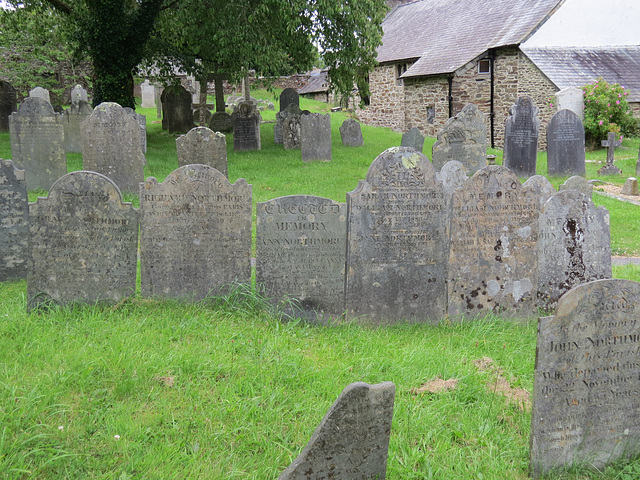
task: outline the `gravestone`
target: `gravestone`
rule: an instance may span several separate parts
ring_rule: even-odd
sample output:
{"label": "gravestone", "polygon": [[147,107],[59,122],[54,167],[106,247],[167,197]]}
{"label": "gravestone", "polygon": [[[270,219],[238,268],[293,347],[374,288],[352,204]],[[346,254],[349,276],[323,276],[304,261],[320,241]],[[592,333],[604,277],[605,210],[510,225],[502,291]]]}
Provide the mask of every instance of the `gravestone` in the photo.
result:
{"label": "gravestone", "polygon": [[301,149],[301,114],[289,113],[284,116],[281,126],[282,143],[285,149]]}
{"label": "gravestone", "polygon": [[154,85],[155,91],[154,89],[155,97],[156,111],[157,119],[163,119],[163,124],[161,128],[166,129],[165,123],[162,114],[162,94],[164,91],[164,87],[160,85]]}
{"label": "gravestone", "polygon": [[80,103],[81,102],[88,102],[88,95],[86,90],[79,84],[71,89],[70,96],[71,105]]}
{"label": "gravestone", "polygon": [[141,90],[141,108],[156,108],[155,87],[150,83],[147,78],[140,86]]}
{"label": "gravestone", "polygon": [[612,277],[609,214],[605,207],[596,207],[587,196],[577,190],[563,190],[553,195],[545,204],[540,215],[540,225],[538,247],[538,305],[542,308],[554,308],[562,295],[575,286],[595,280]]}
{"label": "gravestone", "polygon": [[364,145],[362,133],[360,123],[355,120],[351,119],[346,119],[340,127],[340,132],[343,145],[346,146],[358,147]]}
{"label": "gravestone", "polygon": [[124,111],[135,119],[140,129],[140,138],[141,142],[140,144],[142,153],[146,154],[147,152],[146,115],[136,113],[135,110],[129,107],[124,107]]}
{"label": "gravestone", "polygon": [[456,189],[462,187],[468,179],[467,172],[463,164],[458,161],[453,160],[444,164],[437,176],[442,182],[444,189],[448,194],[452,194]]}
{"label": "gravestone", "polygon": [[65,152],[82,153],[82,141],[81,124],[90,116],[93,111],[93,109],[87,101],[80,100],[71,104],[70,108],[64,111],[63,117]]}
{"label": "gravestone", "polygon": [[64,147],[64,129],[62,117],[55,113],[50,103],[38,97],[27,97],[21,103],[19,109],[10,116],[10,134],[12,158],[17,167],[25,170],[27,190],[39,189],[48,190],[56,180],[67,172],[66,158]]}
{"label": "gravestone", "polygon": [[[556,190],[547,178],[541,175],[535,175],[530,177],[524,182],[523,186],[533,189],[536,193],[539,203],[541,209],[550,197],[557,192]],[[577,177],[584,179],[583,177]]]}
{"label": "gravestone", "polygon": [[[638,159],[636,165],[636,176],[639,177],[640,177],[640,149],[639,147]],[[1,118],[0,120],[1,122]]]}
{"label": "gravestone", "polygon": [[640,407],[638,403],[640,388],[640,367],[638,343],[640,336],[640,284],[627,280],[600,280],[576,287],[563,296],[558,303],[555,315],[539,318],[534,379],[530,451],[530,466],[532,477],[537,478],[555,468],[567,467],[573,464],[588,464],[601,471],[609,463],[625,458],[630,458],[640,454]]}
{"label": "gravestone", "polygon": [[29,97],[38,98],[39,98],[46,101],[46,102],[51,103],[49,91],[47,89],[38,86],[29,91]]}
{"label": "gravestone", "polygon": [[232,185],[222,173],[210,166],[195,164],[181,167],[169,174],[162,184],[151,176],[140,186],[141,228],[141,287],[143,296],[150,297],[196,300],[226,292],[229,285],[237,283],[251,283],[251,186],[242,178]]}
{"label": "gravestone", "polygon": [[540,203],[537,192],[530,187],[523,187],[514,172],[502,166],[488,166],[480,170],[453,194],[453,211],[451,219],[451,241],[449,271],[449,314],[453,316],[464,316],[471,317],[481,314],[496,313],[532,315],[536,312],[538,219],[540,210]]}
{"label": "gravestone", "polygon": [[48,197],[39,197],[36,202],[29,205],[30,231],[27,282],[27,309],[31,310],[42,305],[94,304],[99,302],[116,303],[135,294],[139,221],[137,212],[131,204],[122,202],[121,194],[114,182],[99,173],[78,170],[63,176],[52,186]]}
{"label": "gravestone", "polygon": [[238,151],[261,150],[261,139],[260,132],[261,116],[254,103],[250,101],[242,101],[236,108],[231,116],[233,128],[233,140],[234,150]]}
{"label": "gravestone", "polygon": [[11,160],[0,159],[0,282],[25,278],[27,271],[27,257],[29,232],[28,201],[24,170],[17,170]]}
{"label": "gravestone", "polygon": [[625,182],[620,192],[623,195],[636,196],[640,194],[638,187],[638,180],[634,177],[629,177]]}
{"label": "gravestone", "polygon": [[576,190],[585,194],[591,201],[593,194],[593,185],[585,178],[581,176],[576,175],[567,179],[563,184],[559,185],[558,191],[569,190]]}
{"label": "gravestone", "polygon": [[214,112],[209,121],[208,126],[212,131],[217,132],[228,133],[233,132],[233,126],[231,118],[231,115],[225,112]]}
{"label": "gravestone", "polygon": [[299,116],[302,114],[302,110],[295,104],[289,104],[286,108],[276,113],[276,122],[274,126],[274,144],[283,144],[283,125],[285,120],[288,115],[295,114]]}
{"label": "gravestone", "polygon": [[584,119],[584,93],[581,88],[573,87],[567,87],[555,93],[557,113],[565,109],[569,110],[576,114],[581,121]]}
{"label": "gravestone", "polygon": [[604,147],[607,147],[607,156],[606,165],[598,170],[597,173],[600,175],[618,175],[622,174],[622,170],[614,165],[614,155],[615,147],[623,145],[621,141],[618,137],[618,134],[614,132],[608,132],[608,140],[602,140],[600,144]]}
{"label": "gravestone", "polygon": [[17,111],[17,95],[15,90],[11,84],[0,79],[0,132],[9,131],[9,117],[13,112]]}
{"label": "gravestone", "polygon": [[319,113],[311,113],[301,116],[301,155],[304,162],[319,160],[320,161],[332,161],[331,131],[331,118],[330,114],[323,115]]}
{"label": "gravestone", "polygon": [[180,85],[167,86],[163,91],[161,97],[162,107],[163,129],[167,129],[170,133],[185,133],[195,126],[194,123],[192,107],[192,97],[190,92]]}
{"label": "gravestone", "polygon": [[299,95],[295,89],[291,88],[285,88],[281,93],[279,97],[279,104],[280,112],[285,111],[289,105],[294,105],[299,108]]}
{"label": "gravestone", "polygon": [[527,96],[520,96],[515,104],[510,107],[510,114],[507,119],[505,129],[504,158],[503,165],[513,171],[517,176],[526,177],[535,175],[536,171],[538,136],[540,121],[538,117],[538,109],[533,103],[531,98]]}
{"label": "gravestone", "polygon": [[[256,255],[256,281],[264,286],[266,295],[277,303],[283,301],[288,313],[315,322],[327,323],[332,319],[340,318],[344,311],[345,256],[346,246],[346,204],[338,203],[326,198],[303,195],[294,195],[274,199],[257,204]],[[287,306],[287,300],[292,300],[291,304]]]}
{"label": "gravestone", "polygon": [[228,179],[226,137],[221,133],[213,131],[206,127],[196,127],[188,132],[186,135],[179,136],[176,140],[178,163],[180,167],[191,164],[198,164],[207,165],[216,169]]}
{"label": "gravestone", "polygon": [[431,164],[426,156],[410,148],[394,147],[382,152],[370,166],[365,180],[360,182],[355,190],[347,194],[348,218],[346,307],[348,318],[370,323],[392,323],[400,321],[438,323],[446,311],[446,287],[449,241],[450,204]]}
{"label": "gravestone", "polygon": [[413,127],[409,132],[403,133],[401,141],[401,146],[415,149],[419,152],[423,151],[425,137],[421,133],[417,127]]}
{"label": "gravestone", "polygon": [[459,161],[464,165],[468,173],[472,175],[487,164],[486,157],[487,144],[486,117],[474,104],[467,104],[460,113],[448,119],[437,135],[437,139],[432,148],[432,163],[438,172],[445,163],[452,160]]}
{"label": "gravestone", "polygon": [[547,157],[548,173],[555,176],[576,175],[586,175],[585,162],[585,136],[583,124],[579,117],[571,110],[565,109],[556,113],[551,119],[547,127]]}
{"label": "gravestone", "polygon": [[284,472],[279,476],[278,480],[330,479],[334,480],[375,479],[386,479],[388,451],[395,395],[395,385],[391,382],[370,385],[363,382],[357,382],[347,386],[331,407],[300,454]]}
{"label": "gravestone", "polygon": [[116,103],[104,102],[96,107],[93,112],[81,125],[83,144],[82,152],[84,169],[100,173],[114,181],[121,191],[134,193],[138,191],[140,182],[144,180],[144,166],[146,162],[145,157],[141,150],[140,127],[137,121]]}

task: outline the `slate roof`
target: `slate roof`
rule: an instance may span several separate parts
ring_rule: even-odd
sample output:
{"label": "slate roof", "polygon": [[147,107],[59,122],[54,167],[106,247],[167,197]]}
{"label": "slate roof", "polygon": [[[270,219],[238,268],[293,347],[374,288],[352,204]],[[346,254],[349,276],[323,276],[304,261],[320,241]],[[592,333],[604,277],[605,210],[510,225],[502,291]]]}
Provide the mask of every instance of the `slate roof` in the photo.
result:
{"label": "slate roof", "polygon": [[491,48],[520,44],[540,26],[561,2],[561,0],[423,0],[397,6],[388,14],[383,23],[383,43],[378,49],[378,63],[418,59],[402,78],[452,73]]}
{"label": "slate roof", "polygon": [[640,102],[640,46],[624,46],[618,47],[521,47],[524,54],[560,89],[572,86],[579,87],[592,82],[599,77],[603,77],[608,83],[619,83],[630,91],[626,101],[635,102]]}

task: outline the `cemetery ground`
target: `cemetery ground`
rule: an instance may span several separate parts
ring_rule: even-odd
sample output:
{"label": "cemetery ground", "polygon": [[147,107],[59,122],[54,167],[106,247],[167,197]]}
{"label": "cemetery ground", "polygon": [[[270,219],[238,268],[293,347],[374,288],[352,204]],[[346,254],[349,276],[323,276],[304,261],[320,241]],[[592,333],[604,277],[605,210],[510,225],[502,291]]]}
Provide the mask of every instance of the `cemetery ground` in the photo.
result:
{"label": "cemetery ground", "polygon": [[[0,283],[0,475],[6,478],[167,478],[256,479],[275,478],[295,458],[342,389],[352,382],[395,382],[396,394],[387,473],[388,479],[527,479],[537,319],[510,321],[491,316],[471,322],[451,323],[445,318],[439,326],[403,325],[375,328],[337,323],[329,327],[310,326],[284,317],[251,288],[239,287],[225,297],[193,304],[133,298],[114,306],[83,307],[26,313],[26,281]],[[302,163],[299,150],[287,150],[273,144],[273,123],[262,124],[262,152],[233,152],[231,137],[227,137],[229,179],[245,178],[253,187],[253,204],[289,194],[320,195],[340,202],[364,177],[373,159],[386,148],[400,144],[400,133],[362,125],[365,147],[342,147],[338,128],[347,115],[335,112],[332,116],[333,162]],[[613,255],[640,256],[640,207],[596,194],[593,202],[610,210]],[[162,180],[177,167],[175,136],[163,132],[153,109],[137,109],[147,116],[148,144],[146,175]],[[551,479],[630,479],[640,477],[640,459],[596,472],[579,467]],[[640,139],[626,139],[616,153],[616,163],[624,172],[621,177],[603,177],[604,181],[620,185],[634,173]],[[606,159],[606,151],[587,152],[587,178],[597,178],[596,171]],[[614,277],[640,281],[640,266],[613,267]],[[0,158],[11,158],[8,134],[0,134]],[[326,113],[327,105],[301,99],[301,108]],[[69,171],[82,169],[81,154],[67,154]],[[538,174],[546,174],[546,155],[538,154]],[[430,158],[433,139],[427,138],[423,152]],[[262,111],[264,121],[275,120],[275,111]],[[273,100],[267,92],[253,92],[254,96]],[[555,188],[567,178],[550,178]],[[30,201],[47,193],[30,191]],[[129,195],[124,198],[138,205],[137,196]]]}

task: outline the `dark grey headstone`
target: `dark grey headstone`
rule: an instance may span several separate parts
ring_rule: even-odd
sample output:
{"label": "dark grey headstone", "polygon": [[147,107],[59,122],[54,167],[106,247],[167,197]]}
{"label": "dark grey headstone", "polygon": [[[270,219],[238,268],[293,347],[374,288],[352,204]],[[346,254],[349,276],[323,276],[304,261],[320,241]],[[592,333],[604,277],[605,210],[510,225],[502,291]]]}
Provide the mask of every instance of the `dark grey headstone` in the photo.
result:
{"label": "dark grey headstone", "polygon": [[80,101],[71,104],[70,108],[64,111],[63,117],[65,150],[67,152],[82,153],[82,141],[81,124],[90,116],[93,111],[93,109],[87,101]]}
{"label": "dark grey headstone", "polygon": [[286,110],[289,105],[294,105],[299,108],[299,95],[295,89],[291,88],[286,88],[280,93],[279,99],[280,111]]}
{"label": "dark grey headstone", "polygon": [[581,120],[573,111],[565,109],[558,112],[551,118],[547,128],[547,159],[548,171],[550,175],[562,176],[567,175],[585,175],[586,171],[585,166],[585,137],[584,128]]}
{"label": "dark grey headstone", "polygon": [[176,139],[176,146],[179,166],[183,166],[191,164],[199,164],[211,166],[219,171],[228,178],[226,137],[221,133],[213,131],[206,127],[196,127],[188,132],[188,134],[180,136]]}
{"label": "dark grey headstone", "polygon": [[539,203],[541,209],[550,197],[557,192],[556,190],[547,178],[541,175],[535,175],[530,177],[524,182],[523,186],[531,189],[535,192],[538,199]]}
{"label": "dark grey headstone", "polygon": [[235,109],[231,117],[233,128],[233,140],[234,150],[238,151],[261,150],[261,137],[260,132],[261,116],[254,103],[250,101],[242,101]]}
{"label": "dark grey headstone", "polygon": [[180,85],[166,87],[161,94],[163,121],[163,129],[166,128],[171,133],[185,133],[195,126],[194,123],[192,107],[192,94]]}
{"label": "dark grey headstone", "polygon": [[507,119],[505,128],[504,159],[503,165],[521,177],[528,177],[536,174],[537,148],[540,122],[538,116],[538,109],[533,103],[531,97],[521,95],[510,109],[510,114]]}
{"label": "dark grey headstone", "polygon": [[640,451],[640,407],[637,402],[640,391],[640,368],[639,353],[640,331],[640,284],[626,280],[598,280],[572,289],[559,300],[555,316],[539,318],[534,381],[531,433],[530,462],[532,477],[537,478],[555,468],[567,467],[573,464],[588,464],[602,470],[606,465],[619,459],[637,456]]}
{"label": "dark grey headstone", "polygon": [[332,161],[331,129],[331,118],[330,114],[311,113],[301,116],[301,153],[303,161]]}
{"label": "dark grey headstone", "polygon": [[596,207],[586,195],[574,190],[565,190],[555,194],[546,202],[540,215],[540,226],[538,246],[538,295],[539,306],[547,309],[554,308],[560,297],[573,287],[598,279],[612,278],[609,213],[603,206]]}
{"label": "dark grey headstone", "polygon": [[281,122],[281,127],[282,143],[285,149],[301,149],[301,114],[289,113],[284,116]]}
{"label": "dark grey headstone", "polygon": [[196,164],[181,167],[169,174],[162,184],[151,176],[140,186],[141,226],[141,282],[142,294],[146,297],[199,299],[225,292],[230,284],[251,282],[251,187],[243,178],[231,185],[222,173],[210,166]]}
{"label": "dark grey headstone", "polygon": [[529,187],[523,187],[514,173],[503,166],[488,166],[475,173],[463,187],[453,193],[453,211],[451,219],[451,242],[449,272],[449,315],[462,315],[470,317],[480,314],[505,312],[531,315],[536,312],[535,299],[537,288],[537,245],[540,202],[535,191]]}
{"label": "dark grey headstone", "polygon": [[569,190],[576,190],[585,194],[591,201],[593,193],[593,186],[587,179],[582,176],[575,175],[567,179],[563,184],[559,185],[558,191]]}
{"label": "dark grey headstone", "polygon": [[81,102],[88,102],[88,95],[86,90],[82,86],[78,84],[71,89],[70,96],[70,101],[71,105],[80,103]]}
{"label": "dark grey headstone", "polygon": [[137,120],[125,112],[123,108],[116,103],[106,102],[97,106],[92,113],[81,125],[83,140],[83,169],[94,171],[102,174],[114,181],[120,190],[133,193],[138,192],[139,184],[144,178],[144,167],[146,160],[141,148],[140,126]]}
{"label": "dark grey headstone", "polygon": [[412,148],[422,153],[424,147],[424,143],[425,137],[421,133],[417,127],[413,127],[412,129],[402,135],[401,146],[404,147]]}
{"label": "dark grey headstone", "polygon": [[208,125],[211,130],[215,132],[229,133],[233,131],[233,125],[231,119],[231,115],[225,112],[217,112],[211,115]]}
{"label": "dark grey headstone", "polygon": [[355,120],[351,119],[346,119],[340,127],[340,132],[343,145],[348,146],[358,147],[364,145],[362,133],[360,123]]}
{"label": "dark grey headstone", "polygon": [[462,163],[454,160],[455,161],[450,161],[444,164],[438,174],[438,178],[442,181],[443,187],[447,193],[452,194],[456,189],[461,187],[464,185],[468,178],[466,169]]}
{"label": "dark grey headstone", "polygon": [[13,112],[17,111],[17,95],[15,90],[11,84],[0,79],[0,132],[5,131],[9,131],[9,117]]}
{"label": "dark grey headstone", "polygon": [[135,293],[136,281],[139,215],[130,203],[123,203],[120,191],[112,181],[99,173],[80,171],[70,173],[62,177],[52,186],[48,197],[40,197],[36,202],[29,205],[30,225],[29,253],[27,283],[27,306],[29,310],[48,304],[64,305],[77,303],[94,304],[99,302],[116,303]]}
{"label": "dark grey headstone", "polygon": [[34,88],[29,92],[29,97],[35,98],[39,98],[46,101],[46,102],[51,103],[49,90],[39,86]]}
{"label": "dark grey headstone", "polygon": [[320,423],[309,442],[300,454],[284,472],[279,476],[277,480],[298,480],[321,479],[344,480],[363,480],[384,479],[386,474],[388,451],[395,395],[395,384],[388,382],[372,385],[361,382],[356,382],[346,387]]}
{"label": "dark grey headstone", "polygon": [[386,150],[376,158],[370,167],[365,181],[361,181],[355,190],[347,194],[348,216],[348,233],[346,307],[348,317],[372,323],[385,324],[401,321],[438,323],[446,311],[446,286],[449,243],[448,229],[450,218],[449,201],[427,157],[411,148],[395,147]]}
{"label": "dark grey headstone", "polygon": [[10,133],[12,158],[18,168],[25,170],[28,191],[39,188],[46,190],[50,188],[55,181],[67,172],[66,157],[64,149],[64,128],[61,116],[54,112],[51,104],[40,98],[34,97],[27,97],[22,101],[18,110],[10,116]]}
{"label": "dark grey headstone", "polygon": [[345,256],[346,246],[346,205],[323,197],[296,195],[277,198],[257,204],[256,257],[256,281],[264,286],[267,296],[277,302],[292,300],[293,314],[312,321],[326,322],[340,318],[344,311]]}
{"label": "dark grey headstone", "polygon": [[462,111],[453,117],[449,118],[437,135],[437,139],[432,148],[432,163],[438,172],[446,162],[454,160],[462,163],[470,175],[487,165],[486,156],[487,145],[486,116],[473,104],[466,104]]}
{"label": "dark grey headstone", "polygon": [[27,253],[29,233],[28,200],[24,170],[17,170],[12,161],[0,159],[0,281],[13,280],[27,277]]}
{"label": "dark grey headstone", "polygon": [[140,130],[140,141],[141,149],[142,153],[147,154],[147,138],[146,119],[146,115],[136,113],[135,110],[129,107],[124,107],[124,111],[135,119],[139,126]]}

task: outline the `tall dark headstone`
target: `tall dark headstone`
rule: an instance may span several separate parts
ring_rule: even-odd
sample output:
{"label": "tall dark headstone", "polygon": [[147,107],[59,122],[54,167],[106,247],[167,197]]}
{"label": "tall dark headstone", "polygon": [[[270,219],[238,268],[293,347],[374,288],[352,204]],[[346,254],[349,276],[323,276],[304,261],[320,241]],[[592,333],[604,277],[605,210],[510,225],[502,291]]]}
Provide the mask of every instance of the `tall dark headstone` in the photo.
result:
{"label": "tall dark headstone", "polygon": [[9,117],[12,113],[17,111],[17,95],[13,86],[9,83],[3,80],[0,80],[0,131],[9,131]]}
{"label": "tall dark headstone", "polygon": [[510,109],[510,114],[507,119],[505,129],[504,160],[503,165],[513,171],[517,176],[524,177],[535,175],[536,171],[537,150],[540,122],[538,116],[538,109],[533,103],[532,98],[522,95]]}
{"label": "tall dark headstone", "polygon": [[176,146],[179,166],[183,166],[191,164],[199,164],[211,166],[216,169],[228,178],[226,137],[221,133],[213,131],[206,127],[196,127],[188,132],[186,135],[179,136],[176,140]]}
{"label": "tall dark headstone", "polygon": [[20,279],[26,277],[27,269],[27,253],[29,233],[28,200],[24,170],[17,170],[12,161],[0,159],[0,281]]}
{"label": "tall dark headstone", "polygon": [[65,151],[69,152],[82,153],[82,141],[81,124],[92,114],[93,109],[87,101],[80,100],[71,104],[70,108],[64,111],[63,118],[64,131]]}
{"label": "tall dark headstone", "polygon": [[407,132],[402,135],[401,142],[401,146],[415,149],[419,152],[423,152],[425,137],[421,133],[417,127],[413,127]]}
{"label": "tall dark headstone", "polygon": [[163,129],[166,128],[171,133],[185,133],[195,126],[194,121],[192,107],[192,94],[180,85],[165,87],[161,95],[163,122]]}
{"label": "tall dark headstone", "polygon": [[579,117],[571,110],[565,109],[556,113],[550,121],[547,127],[547,157],[548,173],[551,175],[561,176],[570,175],[586,175],[585,162],[585,136],[583,124]]}
{"label": "tall dark headstone", "polygon": [[212,114],[211,118],[209,120],[208,126],[212,131],[216,132],[229,133],[233,131],[233,126],[231,118],[231,115],[225,112],[217,112]]}
{"label": "tall dark headstone", "polygon": [[261,115],[252,101],[241,101],[236,108],[231,116],[233,128],[233,140],[234,150],[238,151],[261,150],[261,137],[260,133]]}
{"label": "tall dark headstone", "polygon": [[355,120],[351,119],[346,119],[340,127],[340,131],[342,142],[344,146],[349,146],[358,147],[364,145],[361,127],[359,122]]}
{"label": "tall dark headstone", "polygon": [[280,111],[286,110],[289,105],[294,105],[299,108],[299,95],[295,89],[291,88],[286,88],[280,93],[279,99]]}
{"label": "tall dark headstone", "polygon": [[311,113],[307,115],[302,115],[300,120],[301,138],[301,153],[303,161],[332,161],[331,120],[330,114]]}

